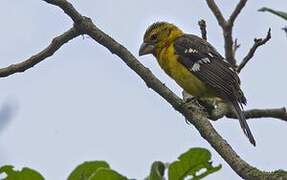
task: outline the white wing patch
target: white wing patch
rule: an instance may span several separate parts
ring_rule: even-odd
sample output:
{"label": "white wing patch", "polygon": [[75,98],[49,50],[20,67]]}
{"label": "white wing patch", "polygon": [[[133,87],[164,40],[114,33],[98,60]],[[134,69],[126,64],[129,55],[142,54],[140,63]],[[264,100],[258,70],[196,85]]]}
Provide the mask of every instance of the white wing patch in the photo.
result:
{"label": "white wing patch", "polygon": [[210,58],[203,58],[198,62],[202,64],[208,63],[212,62],[208,59]]}
{"label": "white wing patch", "polygon": [[212,53],[208,53],[209,56],[213,58],[214,57]]}
{"label": "white wing patch", "polygon": [[231,67],[229,67],[229,70],[233,71],[234,72],[235,72],[233,68]]}
{"label": "white wing patch", "polygon": [[226,59],[223,59],[224,62],[229,63]]}
{"label": "white wing patch", "polygon": [[[227,68],[233,72],[237,73],[234,68],[230,67]],[[228,64],[231,64],[225,59],[223,59],[224,62]]]}
{"label": "white wing patch", "polygon": [[191,70],[195,72],[200,70],[200,64],[198,63],[194,63],[191,69]]}
{"label": "white wing patch", "polygon": [[200,64],[204,64],[212,62],[207,58],[202,58],[202,59],[195,63],[193,65],[191,69],[192,71],[197,72],[195,71],[200,71]]}
{"label": "white wing patch", "polygon": [[195,49],[190,48],[188,49],[187,49],[183,52],[188,53],[197,53],[199,52]]}

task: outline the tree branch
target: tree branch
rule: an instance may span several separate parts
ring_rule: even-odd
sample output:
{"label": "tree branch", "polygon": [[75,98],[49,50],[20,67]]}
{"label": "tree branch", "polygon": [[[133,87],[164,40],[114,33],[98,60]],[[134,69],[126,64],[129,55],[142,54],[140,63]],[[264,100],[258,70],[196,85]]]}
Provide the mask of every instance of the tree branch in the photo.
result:
{"label": "tree branch", "polygon": [[[197,102],[195,102],[193,97],[184,91],[183,93],[183,97],[186,103],[190,106],[194,106],[194,104],[199,104],[206,113],[206,114],[210,120],[216,121],[224,117],[225,116],[229,118],[237,119],[237,117],[234,113],[233,111],[230,111],[230,107],[221,101],[213,98],[201,100],[197,100]],[[287,108],[283,107],[282,108],[264,109],[255,109],[245,110],[244,112],[246,119],[263,118],[273,118],[278,119],[283,121],[287,121],[287,114],[286,109]]]}
{"label": "tree branch", "polygon": [[[253,109],[245,111],[244,112],[246,119],[261,118],[274,118],[282,120],[286,122],[287,120],[287,115],[286,108],[284,107],[280,108],[268,109]],[[230,118],[236,118],[235,114],[229,114],[225,115]]]}
{"label": "tree branch", "polygon": [[237,51],[240,47],[240,43],[239,45],[238,40],[237,37],[234,42],[233,49],[233,54],[234,58]]}
{"label": "tree branch", "polygon": [[234,67],[236,67],[236,62],[233,52],[233,44],[232,29],[233,27],[228,25],[227,24],[223,30],[224,39],[225,55],[226,60]]}
{"label": "tree branch", "polygon": [[206,23],[204,19],[200,19],[202,20],[198,21],[198,25],[200,26],[201,34],[203,39],[207,40],[207,36]]}
{"label": "tree branch", "polygon": [[217,133],[202,111],[196,106],[191,108],[187,106],[185,102],[177,96],[169,89],[158,79],[152,74],[150,70],[145,67],[122,45],[117,42],[109,36],[95,26],[92,21],[88,18],[84,18],[77,12],[68,12],[71,11],[77,11],[73,8],[70,8],[71,5],[65,0],[44,0],[49,3],[56,5],[60,7],[64,10],[66,14],[77,14],[76,20],[80,17],[81,21],[74,21],[74,22],[81,31],[91,36],[94,40],[102,45],[118,56],[134,71],[144,80],[148,87],[152,88],[156,92],[172,105],[174,109],[181,113],[187,120],[197,128],[203,138],[205,138],[211,145],[225,160],[233,169],[236,172],[243,178],[248,179],[277,179],[281,177],[287,177],[287,173],[282,171],[278,172],[274,172],[270,173],[258,170],[258,169],[250,165],[240,158],[227,142]]}
{"label": "tree branch", "polygon": [[237,72],[240,73],[240,72],[245,66],[254,55],[258,47],[263,45],[271,39],[271,28],[269,28],[268,32],[265,38],[264,39],[260,38],[259,39],[255,38],[254,40],[254,44],[251,49],[250,49],[248,53],[244,58],[240,64],[237,68]]}
{"label": "tree branch", "polygon": [[6,77],[11,75],[15,73],[18,73],[23,72],[30,68],[39,63],[48,57],[52,56],[60,47],[72,39],[80,35],[80,32],[74,27],[73,27],[61,35],[54,38],[52,41],[49,46],[40,52],[32,56],[28,59],[22,62],[17,64],[13,64],[7,67],[3,68],[0,69],[0,77]]}
{"label": "tree branch", "polygon": [[[215,0],[206,0],[207,3],[209,7],[215,16],[217,20],[223,31],[224,41],[225,53],[225,57],[235,68],[237,67],[235,58],[234,47],[233,37],[232,36],[233,26],[236,19],[246,4],[248,0],[240,0],[239,2],[232,13],[227,21],[224,18],[220,10],[214,1]],[[266,37],[263,41],[263,44],[261,44],[261,39],[257,39],[255,40],[256,47],[252,47],[247,56],[247,57],[244,58],[243,62],[239,65],[238,72],[240,72],[245,65],[253,56],[258,46],[260,46],[266,43],[271,37],[271,33],[269,31],[268,33],[268,38],[265,43],[265,41]],[[257,44],[256,42],[257,40],[258,42]]]}
{"label": "tree branch", "polygon": [[248,0],[240,0],[239,2],[232,13],[230,17],[223,28],[225,43],[225,56],[228,61],[235,67],[236,67],[236,62],[235,55],[233,49],[233,39],[232,34],[234,22],[235,20],[238,16],[245,5],[247,1]]}
{"label": "tree branch", "polygon": [[216,18],[219,25],[220,25],[223,29],[226,24],[226,21],[218,7],[214,1],[215,0],[206,0],[207,3],[209,7],[213,13]]}
{"label": "tree branch", "polygon": [[237,18],[241,11],[244,7],[247,1],[248,0],[240,0],[240,2],[239,2],[229,18],[228,22],[232,25],[233,25],[236,18]]}
{"label": "tree branch", "polygon": [[235,10],[233,13],[231,21],[230,20],[226,21],[222,14],[220,10],[214,1],[215,0],[206,0],[207,3],[209,7],[213,13],[216,18],[218,23],[221,27],[223,32],[224,39],[225,55],[226,60],[230,62],[235,68],[236,66],[236,61],[233,55],[233,40],[232,36],[233,20],[234,18],[234,21],[238,14],[236,13],[240,12],[240,9],[241,5],[237,5]]}
{"label": "tree branch", "polygon": [[[286,108],[284,107],[280,108],[266,109],[255,109],[245,110],[244,113],[246,119],[269,118],[273,118],[287,122],[287,115]],[[225,116],[229,118],[237,119],[237,117],[234,113],[230,111],[230,108],[223,103],[217,103],[216,105],[217,107],[216,108],[212,107],[207,110],[208,112],[208,118],[214,121],[216,121],[224,117]],[[209,104],[215,103],[213,102],[206,102]]]}
{"label": "tree branch", "polygon": [[282,26],[282,30],[286,33],[287,36],[287,26],[283,27]]}

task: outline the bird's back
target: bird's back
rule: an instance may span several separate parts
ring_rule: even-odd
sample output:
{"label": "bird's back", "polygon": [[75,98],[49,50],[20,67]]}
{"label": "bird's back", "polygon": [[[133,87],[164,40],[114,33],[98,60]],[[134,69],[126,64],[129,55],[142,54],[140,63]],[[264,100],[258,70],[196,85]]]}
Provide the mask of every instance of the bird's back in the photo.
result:
{"label": "bird's back", "polygon": [[183,65],[178,61],[179,56],[175,53],[175,49],[173,43],[171,44],[161,50],[157,56],[157,60],[161,68],[173,79],[187,92],[193,96],[196,97],[211,97],[215,95],[215,91],[214,93],[204,82],[199,79]]}

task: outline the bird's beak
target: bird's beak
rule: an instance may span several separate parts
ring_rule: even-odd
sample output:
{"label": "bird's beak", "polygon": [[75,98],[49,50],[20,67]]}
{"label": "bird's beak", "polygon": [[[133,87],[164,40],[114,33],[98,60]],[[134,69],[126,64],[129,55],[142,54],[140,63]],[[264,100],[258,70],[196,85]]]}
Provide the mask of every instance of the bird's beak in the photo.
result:
{"label": "bird's beak", "polygon": [[154,52],[155,48],[155,46],[151,44],[147,43],[144,42],[140,47],[139,52],[139,56],[145,55],[148,54],[152,54]]}

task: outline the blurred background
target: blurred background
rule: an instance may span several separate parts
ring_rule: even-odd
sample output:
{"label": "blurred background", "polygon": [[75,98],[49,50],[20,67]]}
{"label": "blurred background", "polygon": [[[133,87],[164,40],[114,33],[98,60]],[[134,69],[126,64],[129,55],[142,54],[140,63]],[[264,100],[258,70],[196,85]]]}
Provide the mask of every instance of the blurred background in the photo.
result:
{"label": "blurred background", "polygon": [[[12,164],[19,169],[26,166],[38,170],[47,179],[59,180],[65,179],[75,166],[87,160],[106,160],[116,170],[127,177],[142,179],[148,174],[152,162],[156,160],[171,162],[191,147],[204,147],[212,151],[214,165],[223,164],[223,169],[205,179],[240,179],[223,160],[199,134],[195,128],[186,124],[183,117],[153,91],[147,88],[144,82],[117,57],[88,37],[78,37],[65,45],[50,58],[23,73],[16,74],[1,79],[0,110],[0,165]],[[287,42],[285,33],[280,29],[287,24],[284,20],[266,13],[256,12],[263,6],[286,11],[287,1],[277,0],[272,1],[262,0],[260,1],[249,1],[237,20],[235,24],[233,36],[238,39],[241,46],[237,52],[237,59],[242,59],[253,44],[254,37],[265,37],[268,27],[272,27],[272,39],[265,45],[259,48],[255,56],[240,74],[243,89],[248,99],[248,108],[271,108],[287,106],[286,68],[287,64],[286,53]],[[223,39],[221,30],[204,0],[191,0],[169,1],[164,0],[126,1],[109,0],[101,1],[69,1],[84,15],[91,17],[96,25],[125,46],[138,58],[138,49],[147,26],[156,21],[169,21],[179,26],[186,32],[201,35],[197,22],[203,18],[207,21],[208,39],[223,55]],[[0,19],[1,23],[0,34],[0,66],[5,67],[11,64],[21,62],[46,47],[54,37],[61,34],[72,26],[72,21],[58,8],[38,0],[23,1],[17,0],[2,0],[0,8]],[[213,123],[218,132],[227,140],[241,157],[252,165],[265,170],[287,169],[286,158],[287,145],[284,139],[287,131],[287,123],[276,119],[251,119],[249,123],[257,142],[257,147],[251,146],[241,130],[237,120],[223,119]],[[182,90],[161,71],[154,58],[149,55],[138,59],[170,88],[180,96]],[[217,1],[226,18],[233,10],[237,1],[221,1]]]}

